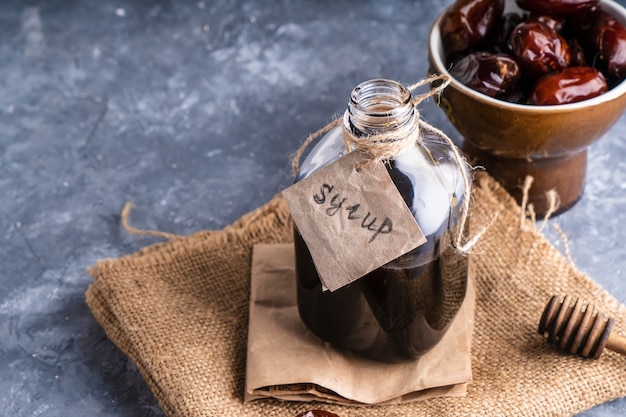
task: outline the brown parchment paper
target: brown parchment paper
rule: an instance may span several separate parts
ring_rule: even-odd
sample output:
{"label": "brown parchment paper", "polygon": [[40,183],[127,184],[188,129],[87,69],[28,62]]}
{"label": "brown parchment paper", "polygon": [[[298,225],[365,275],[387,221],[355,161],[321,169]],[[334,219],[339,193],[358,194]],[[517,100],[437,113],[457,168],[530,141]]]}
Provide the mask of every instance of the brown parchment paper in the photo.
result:
{"label": "brown parchment paper", "polygon": [[297,310],[293,244],[261,244],[254,246],[252,261],[250,308],[246,380],[246,401],[264,398],[273,398],[305,401],[316,400],[346,404],[389,404],[407,402],[438,396],[463,396],[466,391],[466,384],[471,378],[471,365],[470,352],[474,310],[474,286],[470,273],[467,295],[448,331],[441,342],[419,359],[393,364],[370,360],[343,350],[336,349],[310,332],[301,321]]}

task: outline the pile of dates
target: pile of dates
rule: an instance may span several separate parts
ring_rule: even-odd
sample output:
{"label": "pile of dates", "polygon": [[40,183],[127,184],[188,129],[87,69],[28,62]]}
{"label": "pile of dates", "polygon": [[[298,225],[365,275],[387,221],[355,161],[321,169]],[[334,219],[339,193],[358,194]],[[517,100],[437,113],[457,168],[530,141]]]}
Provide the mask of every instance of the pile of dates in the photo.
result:
{"label": "pile of dates", "polygon": [[603,10],[599,0],[515,0],[522,12],[504,13],[504,0],[458,0],[444,13],[440,28],[448,68],[454,78],[471,88],[494,98],[516,103],[538,105],[556,105],[576,102],[598,96],[622,81],[626,75],[626,28]]}

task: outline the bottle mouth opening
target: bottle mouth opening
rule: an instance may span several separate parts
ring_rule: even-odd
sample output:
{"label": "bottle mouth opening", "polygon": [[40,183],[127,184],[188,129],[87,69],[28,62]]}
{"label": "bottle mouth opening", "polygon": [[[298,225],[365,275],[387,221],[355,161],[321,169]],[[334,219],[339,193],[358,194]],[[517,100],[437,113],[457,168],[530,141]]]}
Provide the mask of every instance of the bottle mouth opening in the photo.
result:
{"label": "bottle mouth opening", "polygon": [[403,85],[395,81],[383,79],[375,79],[361,83],[352,91],[346,114],[346,128],[351,129],[354,133],[373,134],[402,128],[412,121],[414,115],[411,92]]}
{"label": "bottle mouth opening", "polygon": [[396,81],[381,79],[374,79],[362,83],[353,89],[350,99],[350,104],[361,110],[374,114],[387,115],[394,113],[400,108],[410,103],[411,95],[410,91],[404,86]]}

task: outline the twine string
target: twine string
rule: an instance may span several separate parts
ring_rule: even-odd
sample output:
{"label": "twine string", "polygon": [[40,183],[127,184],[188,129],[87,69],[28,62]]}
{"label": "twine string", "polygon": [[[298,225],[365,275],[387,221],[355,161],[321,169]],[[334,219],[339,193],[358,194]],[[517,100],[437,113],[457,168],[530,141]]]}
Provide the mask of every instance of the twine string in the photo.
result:
{"label": "twine string", "polygon": [[303,154],[309,145],[317,138],[331,130],[337,126],[341,123],[341,118],[336,118],[325,126],[313,133],[309,135],[294,155],[292,159],[292,171],[294,177],[298,175],[299,171],[299,162]]}
{"label": "twine string", "polygon": [[[539,233],[543,231],[551,217],[558,209],[560,206],[560,197],[554,188],[546,192],[546,198],[548,202],[548,206],[547,209],[543,215],[543,219],[538,228],[537,225],[537,214],[532,203],[529,202],[529,196],[530,190],[534,181],[534,176],[528,175],[524,178],[524,183],[522,187],[522,199],[520,205],[520,228],[526,230],[533,230]],[[526,221],[528,217],[530,220]]]}
{"label": "twine string", "polygon": [[[527,175],[522,190],[523,194],[520,209],[520,228],[524,230],[530,230],[539,233],[543,232],[553,214],[557,211],[560,206],[560,197],[555,189],[551,189],[545,193],[548,201],[548,207],[545,213],[542,221],[539,227],[536,227],[537,217],[532,203],[528,203],[529,197],[529,192],[534,179],[531,175]],[[553,223],[553,228],[562,240],[564,246],[565,256],[570,265],[575,268],[575,263],[571,251],[568,238],[566,234],[557,223]],[[525,221],[528,216],[530,221]]]}
{"label": "twine string", "polygon": [[[308,136],[296,153],[292,162],[293,175],[297,176],[299,172],[299,161],[307,147],[318,137],[341,124],[343,128],[343,136],[347,152],[355,150],[367,153],[370,157],[361,163],[366,166],[390,159],[404,150],[421,142],[423,138],[423,132],[427,132],[445,141],[449,146],[462,173],[465,194],[457,233],[452,243],[457,250],[463,253],[469,253],[471,248],[485,232],[489,225],[480,230],[473,238],[464,243],[464,232],[469,212],[471,193],[471,179],[467,169],[467,163],[452,140],[445,133],[424,121],[420,119],[420,114],[417,107],[423,101],[434,96],[439,97],[451,81],[450,77],[445,75],[434,75],[406,87],[411,92],[425,85],[437,83],[438,84],[422,94],[412,96],[411,101],[413,108],[414,123],[407,123],[401,128],[381,133],[366,135],[358,137],[346,127],[349,116],[348,112],[344,113],[343,120],[347,123],[343,123],[341,118],[337,118],[316,132]],[[389,125],[393,125],[394,120],[390,120]]]}
{"label": "twine string", "polygon": [[[529,212],[528,207],[528,201],[529,191],[531,187],[534,180],[534,176],[526,175],[522,189],[522,200],[520,206],[520,228],[525,229],[526,227],[526,221],[527,213]],[[531,206],[530,214],[534,224],[534,211]]]}
{"label": "twine string", "polygon": [[140,235],[148,235],[156,237],[164,238],[170,240],[175,239],[180,237],[180,236],[173,234],[156,230],[144,230],[138,229],[134,227],[129,224],[129,219],[130,213],[134,207],[131,202],[127,202],[124,207],[121,213],[121,218],[122,224],[125,230],[131,234]]}
{"label": "twine string", "polygon": [[548,221],[552,215],[556,212],[560,205],[560,197],[555,189],[552,189],[546,192],[546,197],[548,201],[548,208],[544,216],[544,218],[540,226],[537,231],[540,233],[543,231],[545,227],[548,223]]}
{"label": "twine string", "polygon": [[554,223],[553,226],[554,229],[557,233],[561,239],[564,245],[564,249],[566,257],[569,262],[574,268],[576,267],[572,255],[570,247],[569,240],[566,234],[557,223]]}
{"label": "twine string", "polygon": [[[412,123],[406,123],[402,127],[376,134],[356,136],[351,130],[346,128],[349,124],[349,115],[347,111],[344,115],[343,134],[347,153],[353,149],[370,154],[369,158],[361,164],[371,166],[381,161],[390,159],[394,156],[422,141],[422,127],[441,137],[454,147],[452,141],[442,132],[436,129],[421,119],[418,108],[419,104],[430,97],[440,95],[450,82],[450,77],[442,75],[435,75],[406,87],[411,93],[418,88],[430,83],[441,81],[440,84],[424,93],[411,98],[411,103],[413,107]],[[391,127],[395,125],[395,120],[391,118],[387,124]]]}

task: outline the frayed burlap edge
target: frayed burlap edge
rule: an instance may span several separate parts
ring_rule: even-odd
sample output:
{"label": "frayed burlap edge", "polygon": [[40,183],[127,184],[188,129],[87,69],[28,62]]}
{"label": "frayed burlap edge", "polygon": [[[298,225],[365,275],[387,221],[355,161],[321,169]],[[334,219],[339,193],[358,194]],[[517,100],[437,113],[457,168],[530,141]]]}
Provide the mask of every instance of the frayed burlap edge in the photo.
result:
{"label": "frayed burlap edge", "polygon": [[[554,350],[535,331],[544,304],[552,294],[569,294],[592,302],[617,319],[616,331],[621,331],[626,314],[626,308],[596,283],[577,270],[544,238],[530,227],[520,227],[520,208],[508,194],[486,174],[477,174],[470,224],[474,229],[489,222],[495,214],[496,220],[473,250],[477,272],[477,306],[472,355],[474,379],[465,398],[435,399],[416,404],[380,407],[354,408],[271,401],[242,405],[245,365],[245,346],[251,248],[254,243],[291,242],[290,220],[283,201],[278,197],[219,232],[203,232],[148,247],[134,254],[115,260],[101,261],[90,269],[95,281],[87,292],[87,302],[112,341],[133,360],[168,416],[257,415],[289,416],[313,407],[327,408],[342,416],[377,416],[410,415],[448,416],[488,415],[569,416],[603,402],[626,395],[626,378],[622,357],[607,351],[596,361],[565,355]],[[217,323],[216,327],[191,326],[193,344],[177,341],[166,332],[189,324],[190,319],[165,312],[161,332],[155,340],[151,315],[160,310],[149,303],[149,297],[160,299],[163,290],[176,292],[179,286],[170,275],[186,265],[190,258],[193,268],[180,274],[188,285],[201,285],[200,296],[181,293],[163,300],[175,309],[179,301],[193,310],[196,318],[205,314]],[[163,341],[182,344],[175,357],[162,345]],[[217,263],[232,262],[233,272],[222,272]],[[200,281],[188,277],[198,273],[197,266],[208,276]],[[186,353],[200,348],[198,357]],[[223,303],[217,299],[226,297],[229,302]],[[232,283],[224,283],[226,275]]]}

